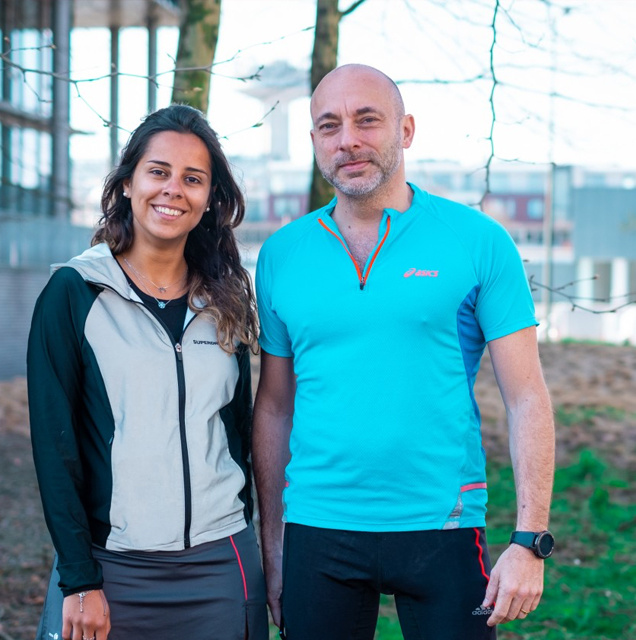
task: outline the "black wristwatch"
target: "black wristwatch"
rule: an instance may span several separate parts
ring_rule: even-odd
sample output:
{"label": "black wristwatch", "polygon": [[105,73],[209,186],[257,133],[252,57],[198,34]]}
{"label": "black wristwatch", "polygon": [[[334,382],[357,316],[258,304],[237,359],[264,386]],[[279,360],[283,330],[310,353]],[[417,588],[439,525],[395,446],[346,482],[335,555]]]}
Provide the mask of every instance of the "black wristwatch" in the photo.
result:
{"label": "black wristwatch", "polygon": [[510,543],[514,543],[532,550],[537,557],[544,559],[550,557],[553,552],[555,543],[554,536],[548,530],[539,532],[523,531],[514,531],[511,536]]}

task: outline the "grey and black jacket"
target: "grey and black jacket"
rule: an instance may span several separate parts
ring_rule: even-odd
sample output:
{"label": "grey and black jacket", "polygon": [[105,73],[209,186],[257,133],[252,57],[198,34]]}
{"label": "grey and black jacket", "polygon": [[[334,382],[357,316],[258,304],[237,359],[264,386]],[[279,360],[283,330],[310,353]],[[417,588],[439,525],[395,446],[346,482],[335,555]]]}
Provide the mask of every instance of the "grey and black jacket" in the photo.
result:
{"label": "grey and black jacket", "polygon": [[245,528],[251,516],[251,473],[248,461],[251,425],[251,393],[249,353],[243,346],[231,357],[218,346],[215,323],[206,315],[189,312],[184,331],[178,344],[131,288],[106,244],[93,247],[64,265],[58,265],[37,302],[29,338],[28,359],[29,406],[34,458],[46,519],[58,557],[59,582],[64,595],[102,586],[101,568],[91,554],[92,543],[114,551],[174,551],[229,536]]}

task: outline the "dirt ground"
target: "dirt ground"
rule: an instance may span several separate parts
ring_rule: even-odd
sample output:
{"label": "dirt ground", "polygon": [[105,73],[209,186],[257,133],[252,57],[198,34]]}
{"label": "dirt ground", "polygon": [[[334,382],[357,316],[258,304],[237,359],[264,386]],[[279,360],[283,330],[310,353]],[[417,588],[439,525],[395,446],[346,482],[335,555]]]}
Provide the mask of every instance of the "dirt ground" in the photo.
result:
{"label": "dirt ground", "polygon": [[[0,640],[31,640],[34,636],[46,588],[52,555],[51,545],[43,521],[31,457],[26,400],[26,385],[23,378],[0,383]],[[605,459],[622,468],[636,468],[636,348],[578,344],[543,344],[541,353],[545,374],[557,415],[557,456],[559,464],[567,464],[578,450],[585,447],[592,447]],[[490,460],[506,460],[508,456],[505,416],[490,364],[486,356],[478,379],[477,394],[482,413],[484,441]],[[254,378],[258,377],[258,367],[254,366]]]}

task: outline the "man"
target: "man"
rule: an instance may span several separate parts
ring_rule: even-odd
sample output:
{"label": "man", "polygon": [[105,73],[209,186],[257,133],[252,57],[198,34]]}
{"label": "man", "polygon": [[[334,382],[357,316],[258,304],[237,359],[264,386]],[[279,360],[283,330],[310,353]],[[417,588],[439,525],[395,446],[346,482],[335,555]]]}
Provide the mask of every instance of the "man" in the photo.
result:
{"label": "man", "polygon": [[[472,209],[428,194],[406,182],[403,152],[413,141],[414,125],[395,84],[378,70],[361,65],[346,65],[327,74],[311,97],[312,141],[318,166],[335,189],[336,200],[280,230],[263,245],[256,273],[261,323],[262,366],[254,416],[253,455],[260,507],[262,540],[269,604],[274,620],[289,640],[373,639],[380,593],[394,593],[404,639],[478,640],[495,638],[495,625],[526,616],[537,607],[543,589],[543,557],[551,553],[553,540],[547,529],[554,463],[554,429],[550,402],[539,364],[533,305],[520,258],[509,236],[495,221]],[[491,571],[485,541],[486,480],[478,411],[472,388],[486,342],[507,411],[518,504],[516,529],[520,532]]]}

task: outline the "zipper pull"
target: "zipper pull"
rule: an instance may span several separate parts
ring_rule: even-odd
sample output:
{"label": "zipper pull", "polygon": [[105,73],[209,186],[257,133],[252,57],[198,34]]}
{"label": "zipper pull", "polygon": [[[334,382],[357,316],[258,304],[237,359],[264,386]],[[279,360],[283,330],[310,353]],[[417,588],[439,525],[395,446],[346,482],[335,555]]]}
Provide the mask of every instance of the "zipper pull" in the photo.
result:
{"label": "zipper pull", "polygon": [[359,283],[360,290],[363,291],[364,289],[365,283],[365,279],[361,279]]}
{"label": "zipper pull", "polygon": [[180,343],[178,343],[175,345],[175,349],[177,356],[178,360],[182,361],[182,347]]}

